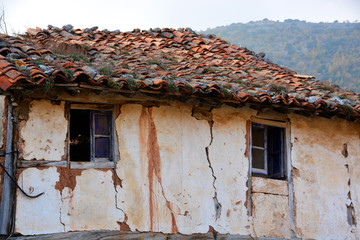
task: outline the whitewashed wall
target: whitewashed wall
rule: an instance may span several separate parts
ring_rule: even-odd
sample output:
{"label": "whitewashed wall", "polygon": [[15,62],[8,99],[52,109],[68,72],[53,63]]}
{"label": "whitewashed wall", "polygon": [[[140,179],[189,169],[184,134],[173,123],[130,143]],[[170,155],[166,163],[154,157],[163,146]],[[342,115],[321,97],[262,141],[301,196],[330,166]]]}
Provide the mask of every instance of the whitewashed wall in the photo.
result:
{"label": "whitewashed wall", "polygon": [[[213,125],[208,117],[201,118],[192,116],[192,107],[179,104],[148,108],[137,104],[121,105],[121,112],[115,121],[119,150],[119,158],[115,169],[97,169],[73,170],[57,167],[19,169],[19,184],[35,194],[44,191],[44,195],[36,199],[28,199],[18,192],[17,199],[16,232],[23,234],[35,234],[65,231],[105,229],[114,230],[149,231],[169,233],[179,232],[184,234],[203,233],[213,229],[218,232],[263,237],[290,238],[291,228],[289,201],[286,182],[253,178],[252,215],[248,211],[247,187],[249,162],[246,152],[250,116],[256,115],[256,111],[245,108],[237,109],[226,107],[212,110]],[[292,160],[294,169],[295,227],[294,232],[297,237],[323,239],[356,238],[359,230],[355,225],[350,226],[347,220],[347,205],[353,205],[357,220],[359,216],[360,171],[357,167],[360,163],[360,124],[337,119],[311,118],[289,115],[291,126]],[[64,103],[54,106],[44,101],[34,101],[30,109],[29,120],[24,124],[20,134],[24,141],[23,156],[29,159],[61,160],[67,133],[67,122],[64,118]],[[25,145],[33,139],[44,138],[44,132],[32,136],[29,129],[39,123],[49,128],[57,126],[57,137],[45,129],[46,139],[51,139],[52,144],[39,141],[31,149]],[[347,143],[348,157],[342,155],[343,143]],[[57,117],[47,117],[51,107],[51,115]]]}

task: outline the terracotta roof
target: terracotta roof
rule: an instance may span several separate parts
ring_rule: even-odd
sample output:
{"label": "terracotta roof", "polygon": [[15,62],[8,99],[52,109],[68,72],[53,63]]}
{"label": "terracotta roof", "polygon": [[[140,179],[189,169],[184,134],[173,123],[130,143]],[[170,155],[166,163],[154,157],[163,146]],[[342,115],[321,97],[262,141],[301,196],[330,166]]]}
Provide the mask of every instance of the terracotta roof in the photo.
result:
{"label": "terracotta roof", "polygon": [[197,34],[190,29],[151,29],[147,31],[134,30],[130,32],[99,30],[95,27],[90,29],[74,29],[70,24],[60,28],[50,26],[46,29],[28,29],[27,34],[21,37],[15,37],[0,35],[0,86],[4,91],[14,89],[14,85],[52,86],[62,83],[84,83],[113,89],[136,91],[152,90],[176,95],[209,98],[219,101],[237,103],[258,103],[270,105],[278,105],[315,112],[360,118],[360,95],[353,92],[343,90],[326,82],[318,81],[310,76],[298,75],[293,71],[275,64],[247,49],[234,46],[219,38],[212,35]]}

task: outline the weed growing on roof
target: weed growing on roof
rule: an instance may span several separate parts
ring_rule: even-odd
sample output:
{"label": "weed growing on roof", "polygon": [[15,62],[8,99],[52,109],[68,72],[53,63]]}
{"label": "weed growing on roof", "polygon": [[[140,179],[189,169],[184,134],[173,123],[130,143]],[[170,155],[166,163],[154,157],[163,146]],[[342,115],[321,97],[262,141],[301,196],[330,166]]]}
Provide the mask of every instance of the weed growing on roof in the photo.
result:
{"label": "weed growing on roof", "polygon": [[231,86],[227,85],[223,85],[223,88],[230,90],[231,88]]}
{"label": "weed growing on roof", "polygon": [[231,99],[232,95],[231,94],[226,88],[223,87],[219,89],[221,93],[223,93],[224,94],[226,99]]}
{"label": "weed growing on roof", "polygon": [[70,80],[72,79],[74,75],[74,71],[70,69],[63,69],[64,73],[65,73],[67,78]]}
{"label": "weed growing on roof", "polygon": [[80,61],[81,60],[80,57],[79,57],[75,55],[70,55],[71,58],[75,61]]}
{"label": "weed growing on roof", "polygon": [[246,69],[242,71],[246,72],[244,73],[248,73],[248,70]]}
{"label": "weed growing on roof", "polygon": [[185,88],[191,90],[192,94],[194,91],[194,90],[192,86],[190,85],[192,84],[186,83],[185,86]]}
{"label": "weed growing on roof", "polygon": [[168,87],[170,92],[174,93],[178,92],[179,89],[178,88],[175,83],[174,84],[173,82],[169,84]]}
{"label": "weed growing on roof", "polygon": [[333,88],[330,86],[322,86],[319,88],[325,91],[333,91]]}
{"label": "weed growing on roof", "polygon": [[90,63],[90,60],[83,56],[74,55],[70,55],[70,56],[74,61],[79,62],[82,60],[88,63]]}
{"label": "weed growing on roof", "polygon": [[35,58],[37,59],[32,59],[32,61],[36,66],[45,65],[45,61],[44,60],[40,58]]}
{"label": "weed growing on roof", "polygon": [[118,48],[115,46],[110,46],[111,48],[116,49]]}
{"label": "weed growing on roof", "polygon": [[121,50],[120,55],[130,55],[130,53],[126,51],[122,51]]}
{"label": "weed growing on roof", "polygon": [[240,61],[244,61],[244,59],[243,58],[235,57],[235,59]]}
{"label": "weed growing on roof", "polygon": [[145,79],[145,77],[140,77],[139,80],[144,81]]}
{"label": "weed growing on roof", "polygon": [[165,70],[168,68],[166,67],[164,62],[160,60],[152,59],[154,60],[150,60],[149,59],[148,64],[154,64],[158,66],[163,70]]}
{"label": "weed growing on roof", "polygon": [[257,71],[261,71],[263,70],[259,67],[255,67],[254,70]]}
{"label": "weed growing on roof", "polygon": [[46,92],[50,91],[54,86],[54,79],[52,78],[47,78],[45,81],[45,83],[43,87],[43,90]]}
{"label": "weed growing on roof", "polygon": [[87,45],[83,45],[83,48],[87,51],[88,51],[90,47]]}
{"label": "weed growing on roof", "polygon": [[139,88],[140,87],[139,83],[136,82],[136,80],[130,79],[127,80],[127,81],[129,89],[133,91]]}
{"label": "weed growing on roof", "polygon": [[210,73],[214,73],[215,71],[215,69],[211,68],[206,68],[208,69],[204,69],[202,72],[203,74]]}
{"label": "weed growing on roof", "polygon": [[110,87],[118,90],[122,89],[121,88],[121,84],[117,82],[110,81],[106,84]]}
{"label": "weed growing on roof", "polygon": [[337,96],[341,99],[347,99],[346,96],[342,95]]}
{"label": "weed growing on roof", "polygon": [[353,110],[350,106],[346,105],[341,105],[341,107],[344,111],[346,115],[347,118],[351,118],[349,117],[353,114]]}
{"label": "weed growing on roof", "polygon": [[258,88],[262,87],[260,84],[256,83],[254,83],[253,86]]}
{"label": "weed growing on roof", "polygon": [[110,68],[106,67],[102,67],[98,69],[99,73],[102,75],[110,76],[114,73],[113,72]]}
{"label": "weed growing on roof", "polygon": [[135,72],[130,72],[128,73],[134,77],[134,79],[136,79],[138,78],[138,74]]}
{"label": "weed growing on roof", "polygon": [[234,82],[240,84],[241,86],[248,87],[249,85],[250,84],[246,82],[241,80],[234,80]]}
{"label": "weed growing on roof", "polygon": [[277,85],[272,85],[270,89],[269,90],[273,92],[287,92],[287,89],[285,87]]}

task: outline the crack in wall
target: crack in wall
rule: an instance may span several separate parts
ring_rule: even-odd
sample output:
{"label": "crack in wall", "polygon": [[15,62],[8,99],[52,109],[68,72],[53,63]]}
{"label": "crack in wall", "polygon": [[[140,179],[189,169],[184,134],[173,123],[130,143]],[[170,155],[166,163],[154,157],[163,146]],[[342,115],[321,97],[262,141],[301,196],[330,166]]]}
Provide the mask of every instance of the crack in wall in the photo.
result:
{"label": "crack in wall", "polygon": [[[357,224],[355,210],[351,195],[351,182],[350,173],[349,164],[345,164],[345,166],[349,175],[348,184],[347,182],[348,187],[347,200],[346,206],[347,210],[347,218],[348,224],[351,226],[355,226],[355,228]],[[347,156],[347,149],[346,151],[346,156],[344,155],[345,159]],[[344,146],[346,145],[345,143]]]}
{"label": "crack in wall", "polygon": [[65,224],[66,223],[62,222],[62,210],[64,202],[63,201],[62,191],[58,191],[60,192],[61,206],[60,204],[59,215],[59,220],[60,222],[63,226],[64,232],[66,232],[66,229]]}
{"label": "crack in wall", "polygon": [[209,148],[212,144],[213,140],[213,125],[214,123],[212,119],[211,121],[207,121],[209,122],[210,132],[211,139],[209,144],[205,149],[206,154],[208,163],[210,168],[213,179],[213,184],[212,184],[215,191],[213,199],[214,200],[215,214],[215,219],[217,220],[220,218],[221,214],[222,205],[221,204],[218,200],[217,194],[217,190],[215,184],[217,179],[215,175],[214,170],[211,163],[209,153]]}

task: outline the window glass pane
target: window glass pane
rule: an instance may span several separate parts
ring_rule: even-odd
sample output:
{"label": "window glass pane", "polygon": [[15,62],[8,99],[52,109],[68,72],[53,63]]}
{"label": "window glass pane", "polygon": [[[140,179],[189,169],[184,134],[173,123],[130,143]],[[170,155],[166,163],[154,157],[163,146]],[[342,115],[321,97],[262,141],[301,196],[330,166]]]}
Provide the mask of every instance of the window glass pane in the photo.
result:
{"label": "window glass pane", "polygon": [[95,158],[110,158],[110,143],[109,138],[96,138],[95,141]]}
{"label": "window glass pane", "polygon": [[260,126],[262,125],[257,124],[253,124],[252,131],[252,144],[253,146],[264,147],[264,128]]}
{"label": "window glass pane", "polygon": [[283,157],[283,151],[284,145],[283,140],[284,130],[283,128],[273,127],[269,127],[268,130],[268,172],[269,176],[270,176],[274,178],[279,178],[284,177],[283,175],[284,170]]}
{"label": "window glass pane", "polygon": [[110,127],[109,114],[97,114],[97,112],[94,116],[95,120],[95,135],[110,135]]}
{"label": "window glass pane", "polygon": [[264,154],[264,150],[258,149],[252,149],[252,168],[263,169],[265,169]]}

